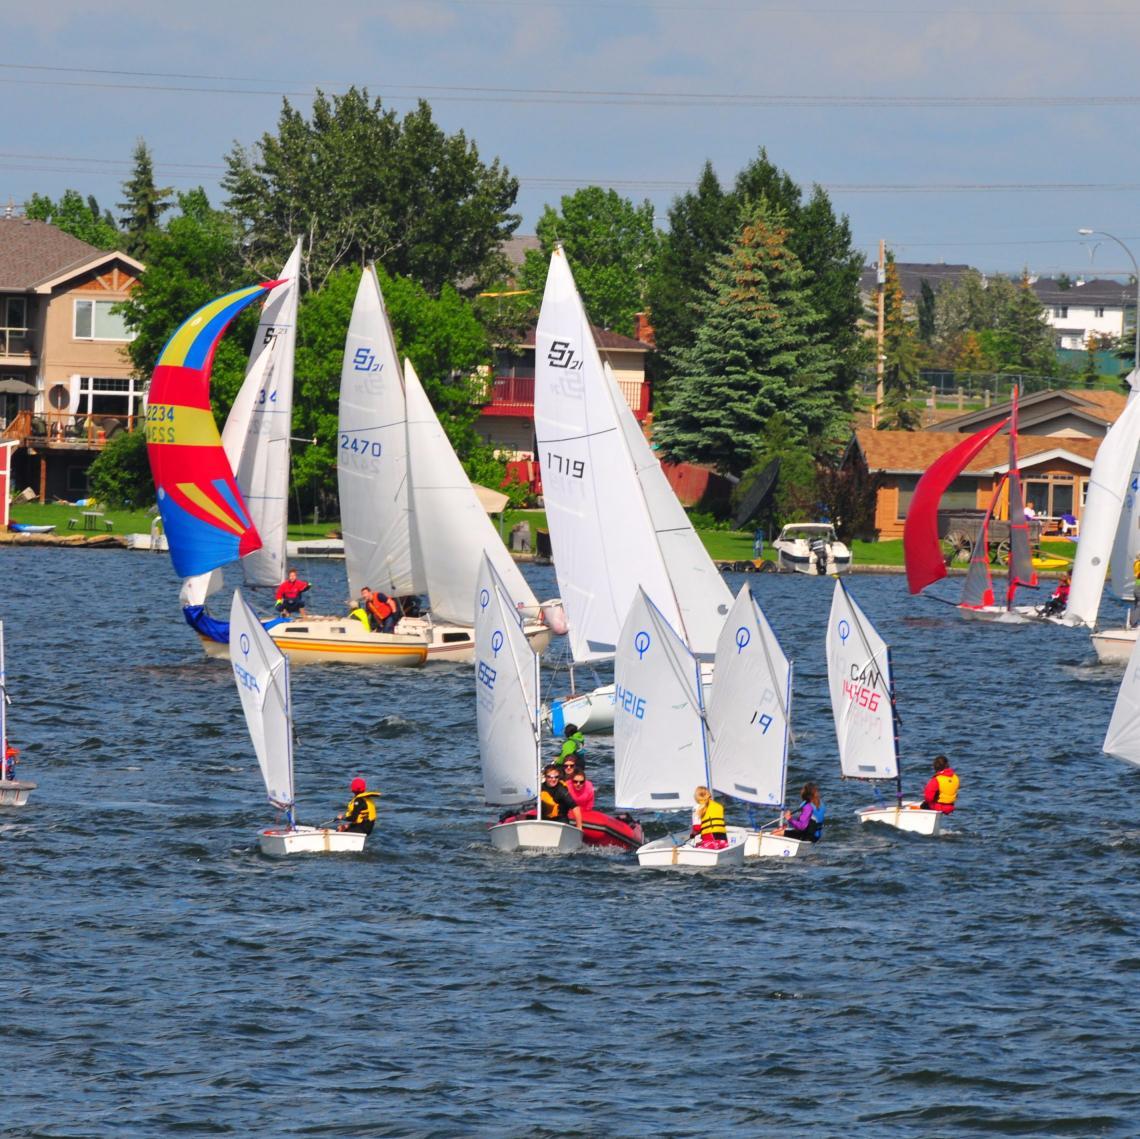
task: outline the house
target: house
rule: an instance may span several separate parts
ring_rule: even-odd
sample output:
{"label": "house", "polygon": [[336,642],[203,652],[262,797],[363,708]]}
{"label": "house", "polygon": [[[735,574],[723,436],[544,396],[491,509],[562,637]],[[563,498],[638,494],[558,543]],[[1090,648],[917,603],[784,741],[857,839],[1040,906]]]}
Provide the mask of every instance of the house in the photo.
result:
{"label": "house", "polygon": [[1107,279],[1077,280],[1069,285],[1050,278],[1037,278],[1031,285],[1043,306],[1048,322],[1055,332],[1055,343],[1058,348],[1086,350],[1090,339],[1119,338],[1134,328],[1137,288],[1135,283]]}
{"label": "house", "polygon": [[[923,282],[928,283],[936,294],[943,284],[956,285],[965,273],[974,271],[969,265],[963,264],[895,262],[900,284],[903,292],[904,311],[908,317],[914,317],[917,304],[921,297]],[[877,302],[878,280],[878,264],[871,264],[860,272],[859,289],[865,305],[872,308]]]}
{"label": "house", "polygon": [[[1019,400],[1018,446],[1024,495],[1039,517],[1057,524],[1064,514],[1081,518],[1091,468],[1102,439],[1125,406],[1124,394],[1106,391],[1046,391]],[[858,461],[883,479],[876,498],[875,526],[881,539],[901,538],[908,508],[919,479],[935,460],[969,435],[1009,416],[1009,401],[983,410],[940,421],[931,429],[906,432],[857,428],[848,451],[848,461]],[[942,497],[942,510],[986,510],[1002,473],[1008,470],[1008,435],[1000,434],[989,441]]]}
{"label": "house", "polygon": [[142,405],[145,381],[135,379],[124,347],[132,338],[115,306],[129,296],[144,267],[123,252],[104,252],[49,224],[20,217],[10,209],[0,219],[0,438],[18,443],[11,465],[14,484],[34,487],[41,502],[53,497],[73,498],[85,494],[87,467],[110,436],[133,427]]}

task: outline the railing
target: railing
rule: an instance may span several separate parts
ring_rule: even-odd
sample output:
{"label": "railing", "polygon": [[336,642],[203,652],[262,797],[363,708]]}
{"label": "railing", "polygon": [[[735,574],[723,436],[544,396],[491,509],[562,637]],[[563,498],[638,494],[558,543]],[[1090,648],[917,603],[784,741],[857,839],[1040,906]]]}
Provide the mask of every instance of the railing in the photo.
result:
{"label": "railing", "polygon": [[100,449],[111,439],[123,432],[133,430],[138,418],[133,415],[78,415],[54,412],[42,414],[21,410],[3,432],[3,438],[19,440],[24,446],[28,445],[77,449]]}
{"label": "railing", "polygon": [[[535,382],[533,369],[516,369],[513,374],[495,376],[488,386],[486,411],[491,413],[529,415],[533,414]],[[618,388],[637,419],[642,420],[649,414],[650,388],[649,383],[633,380],[617,380]]]}
{"label": "railing", "polygon": [[30,334],[30,329],[25,327],[0,327],[0,357],[30,357],[33,350]]}

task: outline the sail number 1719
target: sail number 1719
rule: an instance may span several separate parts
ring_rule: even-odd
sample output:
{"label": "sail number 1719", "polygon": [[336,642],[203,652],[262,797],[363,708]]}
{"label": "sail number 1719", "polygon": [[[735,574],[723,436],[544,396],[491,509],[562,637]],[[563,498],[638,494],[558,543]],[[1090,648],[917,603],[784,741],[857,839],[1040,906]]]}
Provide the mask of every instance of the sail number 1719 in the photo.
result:
{"label": "sail number 1719", "polygon": [[580,479],[584,477],[584,460],[578,459],[571,459],[548,451],[546,467],[548,473],[564,474],[572,478]]}

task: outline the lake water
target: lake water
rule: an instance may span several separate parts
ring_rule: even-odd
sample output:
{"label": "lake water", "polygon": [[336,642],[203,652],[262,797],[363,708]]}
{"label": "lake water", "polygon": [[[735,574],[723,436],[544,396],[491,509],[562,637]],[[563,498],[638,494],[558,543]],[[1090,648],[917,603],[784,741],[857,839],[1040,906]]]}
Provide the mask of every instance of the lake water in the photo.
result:
{"label": "lake water", "polygon": [[[1136,1069],[1140,823],[1140,771],[1100,753],[1120,673],[1096,665],[1086,635],[1047,625],[992,628],[906,593],[902,576],[852,577],[851,591],[894,649],[906,790],[920,791],[934,753],[945,750],[963,779],[959,807],[944,838],[928,840],[859,825],[851,813],[869,800],[866,786],[839,781],[822,650],[832,582],[772,575],[750,579],[797,669],[790,787],[818,778],[829,811],[826,839],[807,857],[709,874],[641,871],[629,855],[511,856],[491,851],[481,802],[471,667],[368,671],[327,665],[294,669],[299,818],[319,824],[344,807],[348,780],[360,771],[383,791],[380,826],[364,856],[271,861],[257,853],[256,829],[271,819],[227,666],[207,661],[177,610],[177,583],[167,558],[138,552],[0,548],[0,613],[7,635],[12,740],[23,749],[21,774],[40,783],[27,809],[0,812],[5,993],[0,1039],[5,1085],[0,1124],[3,1136],[316,1135],[437,1136],[886,1136],[1009,1135],[1134,1136],[1140,1132]],[[342,562],[304,562],[316,611],[338,611],[346,592]],[[613,801],[609,739],[590,738],[588,756],[601,807]],[[550,569],[526,568],[540,597],[556,593]]]}

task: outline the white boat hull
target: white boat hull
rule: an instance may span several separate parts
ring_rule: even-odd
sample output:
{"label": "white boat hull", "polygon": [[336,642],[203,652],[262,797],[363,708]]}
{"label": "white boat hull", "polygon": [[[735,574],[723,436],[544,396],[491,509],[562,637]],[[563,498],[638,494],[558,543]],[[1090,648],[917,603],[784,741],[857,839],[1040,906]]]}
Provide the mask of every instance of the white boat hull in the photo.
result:
{"label": "white boat hull", "polygon": [[363,850],[368,836],[360,832],[340,831],[332,829],[301,826],[291,830],[268,829],[259,834],[259,845],[262,853],[271,857],[285,857],[297,854],[328,853],[358,853]]}
{"label": "white boat hull", "polygon": [[[404,617],[397,626],[398,633],[428,640],[427,663],[442,661],[464,663],[473,663],[475,659],[474,627],[435,623],[423,618]],[[540,654],[548,646],[552,632],[545,623],[532,621],[524,624],[524,631],[534,651]]]}
{"label": "white boat hull", "polygon": [[1004,606],[984,606],[975,608],[958,605],[958,611],[962,617],[969,620],[977,620],[998,621],[1003,623],[1020,624],[1037,616],[1036,612],[1023,613],[1020,607],[1015,607],[1011,610]]}
{"label": "white boat hull", "polygon": [[943,820],[946,816],[943,812],[925,809],[919,801],[905,801],[900,805],[862,808],[856,812],[861,823],[880,823],[906,832],[929,836],[941,833]]}
{"label": "white boat hull", "polygon": [[642,846],[636,852],[640,866],[650,867],[674,867],[679,866],[703,868],[712,868],[742,864],[745,856],[745,838],[743,829],[731,828],[728,833],[728,845],[721,848],[698,847],[692,840],[678,837],[667,837],[653,841]]}
{"label": "white boat hull", "polygon": [[1134,647],[1140,629],[1117,628],[1102,630],[1092,633],[1091,640],[1100,663],[1127,665]]}
{"label": "white boat hull", "polygon": [[[427,661],[428,645],[424,638],[395,634],[375,633],[365,629],[359,620],[345,618],[314,618],[295,622],[284,622],[267,631],[278,647],[294,664],[321,663],[344,663],[374,666],[405,667],[420,667]],[[230,660],[229,645],[201,637],[207,656]]]}
{"label": "white boat hull", "polygon": [[778,554],[778,566],[782,571],[799,573],[818,576],[834,576],[841,573],[849,572],[851,565],[851,557],[841,558],[828,557],[826,564],[826,569],[821,572],[818,561],[814,556],[809,554],[801,555],[779,549]]}
{"label": "white boat hull", "polygon": [[735,834],[740,834],[744,840],[744,858],[767,857],[793,857],[800,853],[802,848],[809,848],[812,844],[806,841],[790,837],[778,836],[769,831],[753,831],[746,828],[729,826],[727,830],[730,838]]}
{"label": "white boat hull", "polygon": [[38,785],[34,782],[8,779],[0,780],[0,806],[20,807],[26,804],[31,791]]}
{"label": "white boat hull", "polygon": [[496,849],[507,852],[527,850],[545,851],[562,854],[575,852],[583,846],[583,833],[577,827],[553,820],[518,819],[510,822],[497,824],[490,829],[491,843]]}

